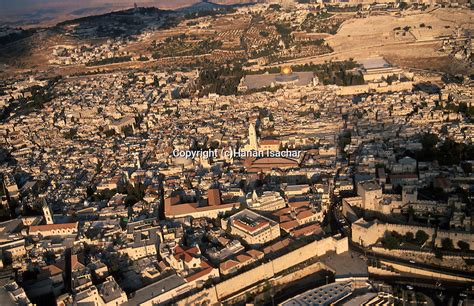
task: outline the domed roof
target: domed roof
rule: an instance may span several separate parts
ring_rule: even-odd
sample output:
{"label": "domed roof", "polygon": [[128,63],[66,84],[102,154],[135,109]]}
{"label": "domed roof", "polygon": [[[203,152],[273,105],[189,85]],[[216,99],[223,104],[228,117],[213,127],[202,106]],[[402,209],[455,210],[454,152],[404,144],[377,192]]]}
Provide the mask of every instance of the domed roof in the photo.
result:
{"label": "domed roof", "polygon": [[292,72],[292,70],[290,66],[282,66],[281,68],[280,75],[277,75],[275,78],[276,82],[280,84],[285,83],[294,83],[298,81],[299,80],[299,76],[295,73]]}
{"label": "domed roof", "polygon": [[292,70],[290,66],[282,66],[281,69],[281,74],[284,75],[288,75],[292,74]]}

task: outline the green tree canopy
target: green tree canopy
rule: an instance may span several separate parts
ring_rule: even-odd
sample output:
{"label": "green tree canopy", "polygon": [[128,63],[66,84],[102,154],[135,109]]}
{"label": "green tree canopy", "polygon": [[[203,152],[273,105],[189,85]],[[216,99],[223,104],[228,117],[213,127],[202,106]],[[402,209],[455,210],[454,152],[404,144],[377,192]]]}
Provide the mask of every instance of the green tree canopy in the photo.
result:
{"label": "green tree canopy", "polygon": [[453,250],[454,248],[453,241],[449,238],[444,238],[441,242],[441,247],[446,250]]}
{"label": "green tree canopy", "polygon": [[457,244],[460,249],[464,251],[468,251],[470,250],[470,246],[469,243],[468,243],[464,241],[460,240]]}
{"label": "green tree canopy", "polygon": [[421,245],[425,243],[428,240],[429,236],[427,233],[422,230],[418,230],[415,235],[415,239],[416,243],[420,244]]}

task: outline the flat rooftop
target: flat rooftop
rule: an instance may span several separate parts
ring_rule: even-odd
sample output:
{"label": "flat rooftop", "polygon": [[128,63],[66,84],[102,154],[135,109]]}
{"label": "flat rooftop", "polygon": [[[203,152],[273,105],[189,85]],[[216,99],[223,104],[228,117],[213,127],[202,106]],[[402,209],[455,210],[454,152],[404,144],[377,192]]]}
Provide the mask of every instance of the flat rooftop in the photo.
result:
{"label": "flat rooftop", "polygon": [[357,61],[367,70],[371,69],[384,68],[388,68],[393,66],[382,57],[371,57],[373,58],[368,58],[360,60]]}
{"label": "flat rooftop", "polygon": [[[250,89],[256,89],[270,86],[273,83],[278,86],[277,76],[278,77],[282,75],[279,73],[272,74],[268,74],[248,75],[245,76],[244,84]],[[294,85],[299,86],[305,86],[311,83],[313,78],[313,72],[295,72],[291,73],[299,78],[295,81]]]}
{"label": "flat rooftop", "polygon": [[373,292],[368,292],[364,294],[351,298],[350,296],[347,301],[341,301],[340,304],[342,306],[357,306],[364,305],[364,304],[377,296],[377,294]]}
{"label": "flat rooftop", "polygon": [[176,275],[172,275],[168,277],[153,283],[147,286],[136,291],[130,299],[123,305],[138,305],[144,303],[153,299],[168,291],[173,289],[186,283],[186,281],[180,276]]}
{"label": "flat rooftop", "polygon": [[254,212],[250,210],[246,209],[230,217],[233,226],[237,226],[238,228],[247,232],[252,233],[264,228],[271,226],[276,224],[276,222]]}
{"label": "flat rooftop", "polygon": [[351,294],[352,290],[351,282],[346,282],[338,283],[340,282],[330,284],[307,291],[288,300],[281,304],[283,306],[288,306],[311,305],[315,306],[318,305],[322,306],[331,305],[335,302]]}
{"label": "flat rooftop", "polygon": [[361,187],[365,190],[368,191],[379,190],[380,188],[380,187],[376,182],[372,181],[368,181],[361,183]]}

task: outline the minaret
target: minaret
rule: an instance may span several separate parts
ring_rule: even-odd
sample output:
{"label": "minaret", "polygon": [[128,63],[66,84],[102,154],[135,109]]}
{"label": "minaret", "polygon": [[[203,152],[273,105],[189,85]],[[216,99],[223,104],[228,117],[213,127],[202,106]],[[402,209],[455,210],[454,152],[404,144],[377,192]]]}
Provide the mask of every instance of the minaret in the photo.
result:
{"label": "minaret", "polygon": [[256,190],[253,190],[252,195],[252,200],[253,202],[257,202],[258,200],[258,196]]}
{"label": "minaret", "polygon": [[51,210],[48,204],[44,200],[42,208],[43,210],[44,218],[46,222],[46,224],[54,224],[53,219],[53,215]]}
{"label": "minaret", "polygon": [[136,161],[136,165],[137,169],[141,169],[140,157],[139,156],[137,153],[132,154],[134,155]]}
{"label": "minaret", "polygon": [[249,140],[250,150],[257,150],[258,148],[257,138],[257,134],[255,124],[252,124],[252,122],[249,126]]}

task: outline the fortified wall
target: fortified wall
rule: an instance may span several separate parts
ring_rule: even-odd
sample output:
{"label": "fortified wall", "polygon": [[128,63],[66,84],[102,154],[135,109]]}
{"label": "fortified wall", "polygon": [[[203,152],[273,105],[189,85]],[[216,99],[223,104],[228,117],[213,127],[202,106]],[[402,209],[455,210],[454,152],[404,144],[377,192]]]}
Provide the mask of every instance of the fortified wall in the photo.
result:
{"label": "fortified wall", "polygon": [[328,237],[323,239],[315,241],[270,261],[264,263],[250,270],[219,283],[212,287],[201,291],[193,295],[183,299],[177,302],[178,305],[184,305],[204,303],[205,302],[213,304],[256,284],[270,279],[282,272],[290,268],[317,256],[321,256],[325,254],[329,251],[335,251],[337,255],[348,251],[348,241],[347,237],[341,238]]}
{"label": "fortified wall", "polygon": [[469,243],[471,247],[474,247],[474,235],[470,233],[466,232],[453,231],[439,230],[436,232],[435,228],[422,226],[405,225],[385,223],[380,223],[376,220],[372,222],[367,222],[362,219],[359,219],[351,225],[352,233],[352,241],[366,247],[375,244],[377,240],[385,236],[389,232],[395,231],[402,235],[404,235],[409,232],[413,233],[415,235],[417,231],[422,230],[429,236],[429,240],[435,239],[435,245],[439,247],[443,239],[448,238],[452,240],[455,248],[458,248],[457,244],[459,240]]}
{"label": "fortified wall", "polygon": [[384,237],[387,232],[395,231],[403,235],[409,232],[413,233],[415,235],[418,230],[422,230],[432,239],[435,233],[435,229],[430,227],[414,226],[408,225],[404,225],[385,223],[380,223],[376,220],[372,222],[367,222],[362,219],[360,219],[355,222],[351,225],[352,233],[352,240],[358,243],[363,246],[369,246],[375,244],[380,238]]}

